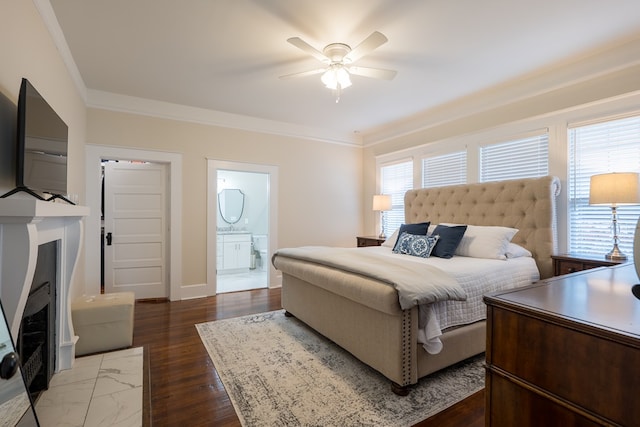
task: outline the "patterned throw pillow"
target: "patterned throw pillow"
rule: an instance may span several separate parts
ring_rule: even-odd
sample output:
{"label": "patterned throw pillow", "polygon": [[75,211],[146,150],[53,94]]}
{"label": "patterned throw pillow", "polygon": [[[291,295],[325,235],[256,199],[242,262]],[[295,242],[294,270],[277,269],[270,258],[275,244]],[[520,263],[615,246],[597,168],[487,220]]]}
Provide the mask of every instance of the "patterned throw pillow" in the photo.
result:
{"label": "patterned throw pillow", "polygon": [[[424,222],[422,223],[406,224],[402,224],[399,229],[398,236],[404,232],[415,235],[427,235],[428,228],[431,222]],[[398,247],[399,239],[395,243],[392,251],[395,253]]]}
{"label": "patterned throw pillow", "polygon": [[395,253],[405,254],[427,258],[429,257],[433,249],[439,238],[439,236],[414,235],[404,232],[399,236],[397,244],[393,251]]}

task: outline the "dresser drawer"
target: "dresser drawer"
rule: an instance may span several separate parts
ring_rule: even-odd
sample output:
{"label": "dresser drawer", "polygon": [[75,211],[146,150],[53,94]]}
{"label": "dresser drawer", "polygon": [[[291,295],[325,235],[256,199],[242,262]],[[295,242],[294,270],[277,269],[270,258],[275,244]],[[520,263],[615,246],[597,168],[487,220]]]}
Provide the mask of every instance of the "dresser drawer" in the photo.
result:
{"label": "dresser drawer", "polygon": [[563,254],[565,255],[553,255],[552,257],[554,269],[554,275],[557,276],[600,267],[608,267],[617,265],[624,261],[605,260],[603,255],[602,259],[598,259],[598,257],[590,255]]}
{"label": "dresser drawer", "polygon": [[[487,352],[488,374],[499,376],[512,384],[507,386],[517,391],[524,387],[534,392],[531,396],[542,396],[550,402],[563,400],[572,412],[583,413],[585,407],[602,417],[623,425],[633,425],[640,417],[640,408],[634,402],[633,394],[619,391],[639,389],[640,385],[636,367],[640,365],[640,351],[636,348],[601,337],[567,328],[563,325],[496,307],[488,307],[490,327]],[[501,395],[499,388],[490,388],[496,398]],[[594,390],[608,390],[600,394]],[[491,425],[506,425],[498,423]]]}
{"label": "dresser drawer", "polygon": [[[566,261],[558,261],[555,268],[555,275],[561,275],[573,273],[579,271],[586,269],[584,263],[575,261]],[[595,266],[589,267],[594,268]]]}
{"label": "dresser drawer", "polygon": [[357,236],[357,247],[379,246],[383,244],[385,240],[386,239],[373,236]]}

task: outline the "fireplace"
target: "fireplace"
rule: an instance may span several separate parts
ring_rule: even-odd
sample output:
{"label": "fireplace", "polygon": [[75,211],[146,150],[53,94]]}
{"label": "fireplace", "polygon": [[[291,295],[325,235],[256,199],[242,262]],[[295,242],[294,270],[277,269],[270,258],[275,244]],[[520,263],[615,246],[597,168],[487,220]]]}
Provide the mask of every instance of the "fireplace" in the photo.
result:
{"label": "fireplace", "polygon": [[34,276],[23,314],[16,346],[21,362],[26,385],[34,401],[40,392],[47,389],[55,370],[56,352],[55,348],[56,338],[55,332],[56,312],[57,253],[58,241],[53,241],[39,245]]}
{"label": "fireplace", "polygon": [[[79,257],[83,231],[82,219],[90,213],[88,207],[48,202],[34,199],[12,198],[0,198],[0,295],[12,336],[17,340],[23,321],[23,313],[32,314],[38,313],[36,318],[30,318],[29,323],[46,317],[52,328],[42,339],[46,339],[53,350],[46,355],[47,371],[57,372],[73,367],[76,338],[73,330],[70,307],[72,299],[79,297],[84,293],[83,285],[73,285],[80,280],[73,280],[76,265]],[[55,265],[54,278],[33,280],[36,275],[36,266],[41,248],[49,245],[56,248],[56,255],[44,255],[45,259],[50,258]],[[29,297],[35,298],[33,302],[28,303]],[[39,365],[39,361],[35,359],[34,366]],[[44,311],[39,308],[46,306]]]}

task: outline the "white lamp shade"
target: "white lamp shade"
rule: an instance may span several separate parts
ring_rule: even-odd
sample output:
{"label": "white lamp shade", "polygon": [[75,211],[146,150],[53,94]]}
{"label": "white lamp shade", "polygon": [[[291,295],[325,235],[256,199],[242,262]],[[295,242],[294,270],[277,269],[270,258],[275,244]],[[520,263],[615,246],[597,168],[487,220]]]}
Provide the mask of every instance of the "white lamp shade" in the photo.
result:
{"label": "white lamp shade", "polygon": [[392,209],[392,201],[390,195],[374,195],[373,198],[372,209],[375,211],[387,211]]}
{"label": "white lamp shade", "polygon": [[624,173],[611,173],[595,175],[590,178],[590,192],[589,203],[592,205],[606,205],[610,206],[629,205],[635,205],[640,204],[640,174],[632,172]]}

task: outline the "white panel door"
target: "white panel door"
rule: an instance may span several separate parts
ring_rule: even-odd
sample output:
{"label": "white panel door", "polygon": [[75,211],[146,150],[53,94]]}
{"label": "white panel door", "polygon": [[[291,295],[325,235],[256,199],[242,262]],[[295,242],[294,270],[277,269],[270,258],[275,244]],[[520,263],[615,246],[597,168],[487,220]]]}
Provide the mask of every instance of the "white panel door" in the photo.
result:
{"label": "white panel door", "polygon": [[109,162],[105,164],[104,215],[104,265],[105,293],[131,291],[135,293],[136,299],[168,297],[167,262],[167,180],[165,164],[138,164],[126,162]]}

